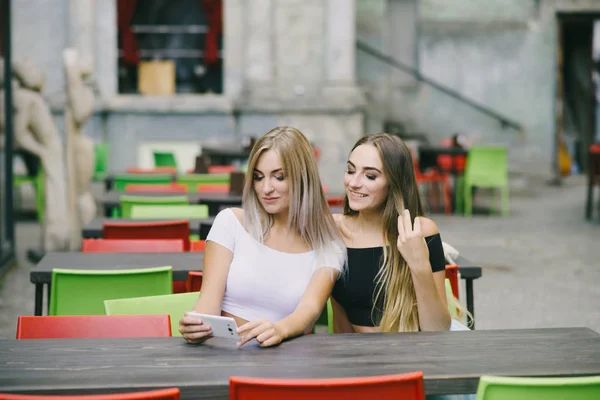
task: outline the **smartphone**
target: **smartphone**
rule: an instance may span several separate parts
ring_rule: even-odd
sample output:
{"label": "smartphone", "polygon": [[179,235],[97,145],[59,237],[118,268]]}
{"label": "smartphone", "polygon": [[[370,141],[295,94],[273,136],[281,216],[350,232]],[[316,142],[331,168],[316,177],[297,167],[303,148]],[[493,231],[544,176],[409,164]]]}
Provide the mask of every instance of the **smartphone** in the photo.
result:
{"label": "smartphone", "polygon": [[234,319],[230,317],[217,316],[213,315],[203,314],[191,311],[192,312],[188,312],[188,317],[189,316],[201,319],[204,322],[211,326],[212,330],[212,334],[214,337],[218,337],[236,339],[236,340],[240,338],[237,332],[237,325]]}

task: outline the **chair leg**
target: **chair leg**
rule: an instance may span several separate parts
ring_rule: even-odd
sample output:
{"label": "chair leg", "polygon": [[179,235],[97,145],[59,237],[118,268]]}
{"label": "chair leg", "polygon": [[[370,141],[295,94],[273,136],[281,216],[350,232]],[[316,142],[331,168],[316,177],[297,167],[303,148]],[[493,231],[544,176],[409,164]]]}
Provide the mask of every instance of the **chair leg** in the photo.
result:
{"label": "chair leg", "polygon": [[491,190],[491,195],[490,214],[492,215],[499,214],[499,212],[496,212],[497,208],[496,209],[499,195],[498,197],[498,191],[502,189],[498,188],[492,187]]}
{"label": "chair leg", "polygon": [[451,188],[449,183],[448,180],[446,180],[442,182],[443,187],[444,199],[444,210],[446,215],[450,215],[452,214],[451,205]]}
{"label": "chair leg", "polygon": [[472,214],[472,186],[470,186],[466,181],[464,184],[464,215],[467,216],[471,216]]}
{"label": "chair leg", "polygon": [[592,183],[592,182],[591,178],[588,182],[588,187],[586,205],[586,209],[585,216],[587,220],[591,220],[592,215],[593,199],[593,191],[594,187]]}
{"label": "chair leg", "polygon": [[502,200],[501,198],[502,206],[502,216],[507,217],[509,216],[509,209],[510,205],[509,200],[509,189],[508,185],[504,186],[501,190]]}
{"label": "chair leg", "polygon": [[455,185],[455,213],[458,214],[463,214],[464,210],[464,179],[461,175],[461,177],[456,178]]}

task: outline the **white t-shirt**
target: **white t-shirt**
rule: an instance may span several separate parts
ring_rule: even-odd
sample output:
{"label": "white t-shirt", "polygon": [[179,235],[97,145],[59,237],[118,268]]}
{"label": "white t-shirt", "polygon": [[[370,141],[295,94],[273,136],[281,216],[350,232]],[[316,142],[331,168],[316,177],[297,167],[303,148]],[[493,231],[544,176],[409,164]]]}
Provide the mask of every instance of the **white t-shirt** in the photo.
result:
{"label": "white t-shirt", "polygon": [[260,243],[250,236],[231,209],[225,209],[216,216],[206,240],[214,242],[232,251],[233,257],[230,267],[222,307],[223,311],[249,321],[257,319],[264,319],[275,322],[285,318],[295,310],[315,271],[321,267],[329,267],[341,271],[344,260],[343,250],[339,249],[334,265],[317,265],[317,258],[315,250],[304,253],[287,253],[275,250]]}

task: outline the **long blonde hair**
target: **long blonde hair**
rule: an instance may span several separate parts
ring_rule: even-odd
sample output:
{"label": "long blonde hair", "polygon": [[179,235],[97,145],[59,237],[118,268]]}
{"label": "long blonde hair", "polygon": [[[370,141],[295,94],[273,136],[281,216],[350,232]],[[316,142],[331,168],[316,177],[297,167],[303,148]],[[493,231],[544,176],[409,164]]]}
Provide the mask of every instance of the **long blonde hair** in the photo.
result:
{"label": "long blonde hair", "polygon": [[322,187],[317,164],[312,146],[303,134],[296,128],[284,126],[275,128],[257,140],[252,149],[249,158],[243,193],[243,203],[245,226],[250,235],[261,243],[273,223],[273,216],[267,213],[262,206],[254,189],[253,180],[254,171],[261,155],[268,150],[274,150],[281,159],[286,178],[289,182],[289,193],[288,230],[297,232],[312,250],[316,251],[320,262],[333,263],[321,265],[338,265],[340,257],[345,256],[345,248],[339,232],[332,216]]}
{"label": "long blonde hair", "polygon": [[[381,314],[379,325],[382,332],[415,331],[419,330],[419,322],[416,295],[409,267],[401,255],[397,248],[398,233],[397,222],[399,214],[405,209],[409,210],[414,223],[414,217],[423,216],[423,208],[417,184],[410,150],[400,138],[386,133],[379,133],[361,138],[352,149],[364,144],[373,145],[379,152],[383,165],[383,172],[388,181],[389,187],[387,197],[382,207],[384,242],[384,249],[382,266],[376,277],[377,287],[374,298],[372,314]],[[346,194],[344,209],[344,215],[355,216],[358,212],[350,209],[348,199]]]}

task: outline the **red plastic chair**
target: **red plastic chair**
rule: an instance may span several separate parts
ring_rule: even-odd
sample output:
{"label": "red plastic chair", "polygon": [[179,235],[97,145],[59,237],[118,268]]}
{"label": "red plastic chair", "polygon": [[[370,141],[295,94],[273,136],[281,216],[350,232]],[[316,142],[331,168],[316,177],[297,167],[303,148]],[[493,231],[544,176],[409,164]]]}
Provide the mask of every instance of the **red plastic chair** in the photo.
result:
{"label": "red plastic chair", "polygon": [[[592,144],[589,148],[588,163],[587,182],[586,210],[585,215],[587,220],[591,220],[594,213],[593,210],[595,200],[594,197],[594,188],[600,185],[600,144]],[[598,213],[600,213],[600,204],[598,204]]]}
{"label": "red plastic chair", "polygon": [[103,315],[90,315],[88,316],[18,316],[16,339],[51,339],[74,338],[121,338],[144,337],[171,337],[170,315],[113,315],[109,316]]}
{"label": "red plastic chair", "polygon": [[176,174],[178,170],[174,167],[161,167],[149,168],[129,167],[131,168],[127,168],[126,172],[130,174],[170,174]]}
{"label": "red plastic chair", "polygon": [[8,394],[0,393],[0,400],[180,400],[180,390],[177,388],[169,388],[156,390],[124,393],[118,393],[91,395],[87,394],[81,395],[28,395]]}
{"label": "red plastic chair", "polygon": [[[459,173],[464,173],[466,162],[466,156],[462,155],[454,155],[456,156],[448,155],[439,155],[437,158],[437,163],[442,171],[451,171],[454,163],[454,170]],[[452,147],[453,143],[451,138],[442,139],[440,143],[442,147]]]}
{"label": "red plastic chair", "polygon": [[192,271],[188,272],[188,278],[186,282],[186,292],[197,292],[201,290],[203,278],[202,272],[198,271]]}
{"label": "red plastic chair", "polygon": [[[444,198],[444,212],[448,215],[452,214],[451,205],[451,199],[452,195],[450,182],[448,174],[433,170],[429,170],[424,173],[420,171],[415,153],[411,151],[413,162],[413,166],[415,173],[415,177],[418,184],[424,183],[429,184],[441,184]],[[439,208],[436,200],[434,206],[439,209]]]}
{"label": "red plastic chair", "polygon": [[202,193],[229,193],[230,189],[230,185],[228,184],[215,184],[199,183],[196,188],[197,192]]}
{"label": "red plastic chair", "polygon": [[134,193],[156,193],[160,192],[169,193],[187,193],[188,189],[187,185],[175,183],[170,184],[127,184],[125,188],[125,192]]}
{"label": "red plastic chair", "polygon": [[232,165],[212,165],[208,166],[208,173],[212,174],[223,173],[229,173],[236,172],[237,170],[236,166]]}
{"label": "red plastic chair", "polygon": [[196,240],[190,242],[190,251],[193,252],[203,252],[205,249],[206,241],[204,240]]}
{"label": "red plastic chair", "polygon": [[413,373],[368,377],[320,379],[276,379],[266,378],[230,377],[230,385],[229,400],[273,400],[277,399],[296,400],[304,399],[319,400],[332,400],[341,399],[348,400],[359,399],[396,400],[400,399],[407,400],[425,400],[422,371]]}
{"label": "red plastic chair", "polygon": [[162,253],[179,252],[184,252],[184,241],[180,239],[83,239],[82,248],[82,252],[86,253],[93,252],[110,252],[114,253],[127,252],[131,253],[136,252],[145,253],[164,252]]}
{"label": "red plastic chair", "polygon": [[183,240],[184,247],[184,251],[189,251],[190,247],[189,235],[190,236],[189,220],[174,220],[172,221],[131,222],[104,222],[103,229],[103,239],[179,239]]}
{"label": "red plastic chair", "polygon": [[458,273],[458,265],[453,264],[451,265],[446,265],[445,270],[447,280],[448,279],[449,279],[453,294],[456,299],[459,299]]}
{"label": "red plastic chair", "polygon": [[345,198],[344,196],[334,196],[330,197],[327,197],[327,201],[329,206],[332,207],[343,207]]}

